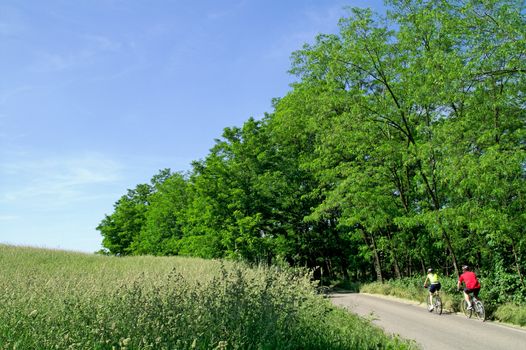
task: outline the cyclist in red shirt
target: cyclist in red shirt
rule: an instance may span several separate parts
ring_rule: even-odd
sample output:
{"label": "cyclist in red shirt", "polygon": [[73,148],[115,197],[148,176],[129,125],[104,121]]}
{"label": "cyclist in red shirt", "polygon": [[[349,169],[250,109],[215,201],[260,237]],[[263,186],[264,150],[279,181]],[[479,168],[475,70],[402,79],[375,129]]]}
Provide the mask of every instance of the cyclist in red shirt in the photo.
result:
{"label": "cyclist in red shirt", "polygon": [[472,309],[471,302],[470,293],[474,293],[472,294],[477,298],[481,287],[479,282],[475,273],[469,270],[469,266],[465,265],[461,267],[463,272],[459,277],[457,285],[457,290],[460,290],[461,283],[464,282],[465,284],[464,293],[464,297],[468,304],[468,309]]}

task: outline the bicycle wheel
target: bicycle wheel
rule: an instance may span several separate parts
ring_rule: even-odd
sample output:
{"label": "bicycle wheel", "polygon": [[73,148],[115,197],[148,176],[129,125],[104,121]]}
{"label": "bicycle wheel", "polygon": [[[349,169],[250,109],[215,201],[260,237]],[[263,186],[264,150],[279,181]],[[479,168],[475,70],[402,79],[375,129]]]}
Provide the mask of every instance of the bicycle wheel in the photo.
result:
{"label": "bicycle wheel", "polygon": [[485,321],[485,309],[483,304],[480,300],[476,300],[474,303],[474,310],[475,314],[479,320],[484,321]]}
{"label": "bicycle wheel", "polygon": [[473,309],[468,309],[468,302],[466,300],[462,300],[461,305],[461,309],[464,314],[467,318],[471,318]]}
{"label": "bicycle wheel", "polygon": [[439,295],[435,295],[433,298],[434,306],[434,310],[437,314],[441,315],[442,313],[442,303],[441,299]]}

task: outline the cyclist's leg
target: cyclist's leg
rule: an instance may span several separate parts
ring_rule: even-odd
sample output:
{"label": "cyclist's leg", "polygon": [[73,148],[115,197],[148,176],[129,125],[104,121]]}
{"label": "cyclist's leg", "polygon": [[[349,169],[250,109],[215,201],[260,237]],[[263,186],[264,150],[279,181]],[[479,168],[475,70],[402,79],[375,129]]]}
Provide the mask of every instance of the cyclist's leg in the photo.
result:
{"label": "cyclist's leg", "polygon": [[479,296],[480,288],[476,288],[471,290],[473,296],[472,300],[473,298],[473,306],[475,306],[475,300],[477,300],[480,304],[481,302],[479,298]]}
{"label": "cyclist's leg", "polygon": [[433,294],[435,293],[436,289],[436,285],[432,284],[429,287],[429,305],[430,305],[429,309],[432,310],[434,306],[433,299]]}
{"label": "cyclist's leg", "polygon": [[433,295],[429,289],[427,290],[429,290],[427,298],[427,303],[428,311],[432,311],[433,309]]}
{"label": "cyclist's leg", "polygon": [[469,309],[470,307],[471,309],[471,300],[470,296],[471,290],[467,288],[465,288],[464,291],[464,298],[466,301]]}
{"label": "cyclist's leg", "polygon": [[441,290],[441,284],[439,281],[435,286],[435,294],[440,301],[439,291]]}

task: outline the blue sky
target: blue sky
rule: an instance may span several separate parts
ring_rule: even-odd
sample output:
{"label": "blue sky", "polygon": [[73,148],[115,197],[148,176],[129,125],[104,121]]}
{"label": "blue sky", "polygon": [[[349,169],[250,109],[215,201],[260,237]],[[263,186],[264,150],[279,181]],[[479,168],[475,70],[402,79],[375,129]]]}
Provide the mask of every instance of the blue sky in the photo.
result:
{"label": "blue sky", "polygon": [[1,0],[0,8],[0,243],[93,252],[101,248],[101,237],[95,228],[105,215],[111,213],[116,200],[139,183],[147,183],[159,169],[189,170],[191,161],[204,158],[225,127],[240,126],[250,117],[258,119],[271,109],[271,98],[285,96],[293,79],[287,72],[290,67],[290,54],[314,38],[317,33],[336,33],[338,19],[345,14],[344,6],[373,7],[380,10],[383,1],[349,0],[211,0],[205,1],[159,0],[153,1],[125,0]]}

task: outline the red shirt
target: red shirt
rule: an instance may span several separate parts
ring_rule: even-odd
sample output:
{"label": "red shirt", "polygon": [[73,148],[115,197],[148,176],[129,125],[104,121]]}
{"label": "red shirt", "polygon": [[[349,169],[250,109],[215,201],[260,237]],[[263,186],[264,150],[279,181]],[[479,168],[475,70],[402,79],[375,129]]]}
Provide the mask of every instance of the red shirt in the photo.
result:
{"label": "red shirt", "polygon": [[479,288],[481,287],[479,282],[475,274],[476,273],[474,273],[470,271],[465,271],[459,278],[459,282],[465,282],[467,290],[468,289],[474,289]]}

